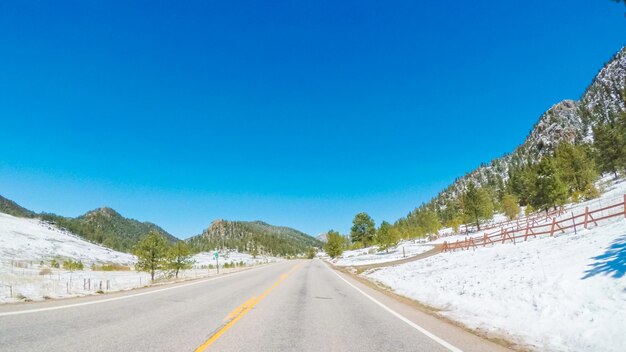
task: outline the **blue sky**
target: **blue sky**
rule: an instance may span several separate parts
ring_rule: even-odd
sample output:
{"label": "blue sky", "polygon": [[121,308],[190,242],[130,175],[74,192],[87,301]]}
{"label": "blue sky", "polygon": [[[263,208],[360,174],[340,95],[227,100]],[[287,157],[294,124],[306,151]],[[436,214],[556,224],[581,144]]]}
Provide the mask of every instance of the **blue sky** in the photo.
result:
{"label": "blue sky", "polygon": [[181,239],[199,233],[214,219],[263,220],[316,234],[332,228],[347,232],[355,212],[368,211],[376,221],[394,221],[437,193],[457,177],[519,145],[543,111],[564,98],[579,98],[598,70],[626,41],[625,6],[608,1],[478,1],[459,3],[436,1],[356,1],[117,1],[19,1],[0,5],[0,194],[30,209],[74,216],[107,204],[128,217],[157,223]]}

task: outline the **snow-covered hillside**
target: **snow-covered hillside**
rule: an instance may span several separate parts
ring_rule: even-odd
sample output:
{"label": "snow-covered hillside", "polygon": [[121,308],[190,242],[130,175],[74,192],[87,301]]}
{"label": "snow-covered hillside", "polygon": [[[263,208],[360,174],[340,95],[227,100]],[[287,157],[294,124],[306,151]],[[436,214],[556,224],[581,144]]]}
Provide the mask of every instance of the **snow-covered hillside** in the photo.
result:
{"label": "snow-covered hillside", "polygon": [[[226,251],[220,251],[219,256],[219,261],[220,265],[227,264],[236,264],[238,265],[242,263],[246,266],[249,266],[276,262],[284,260],[280,258],[262,255],[258,255],[255,259],[251,254],[230,250]],[[216,264],[214,257],[212,252],[202,252],[193,256],[191,260],[194,260],[194,267],[201,268]]]}
{"label": "snow-covered hillside", "polygon": [[[14,302],[25,300],[38,300],[95,294],[99,291],[107,292],[131,289],[150,284],[149,273],[133,271],[136,257],[130,254],[119,252],[88,242],[69,232],[37,219],[19,218],[0,212],[0,303]],[[221,253],[220,266],[227,264],[238,264],[237,268],[220,269],[221,274],[243,269],[248,266],[278,261],[279,258],[259,256],[255,259],[251,255],[230,251]],[[217,275],[216,270],[208,270],[208,264],[215,264],[211,253],[200,253],[192,258],[196,261],[193,269],[180,272],[179,279],[190,279]],[[51,267],[51,261],[56,258],[61,262],[68,259],[82,262],[86,270],[71,271]],[[104,264],[117,264],[120,271],[98,271],[90,269],[93,264],[100,266]]]}
{"label": "snow-covered hillside", "polygon": [[[363,273],[369,278],[391,288],[396,292],[441,310],[441,314],[473,328],[504,336],[542,351],[622,351],[626,338],[623,330],[626,324],[626,218],[619,216],[602,221],[587,230],[579,228],[566,233],[530,239],[526,242],[499,244],[474,250],[443,253],[417,261]],[[626,181],[615,182],[605,179],[606,191],[601,198],[585,203],[570,205],[567,210],[578,214],[585,206],[600,208],[617,202],[626,192]]]}
{"label": "snow-covered hillside", "polygon": [[402,241],[396,246],[388,250],[390,251],[382,251],[376,246],[355,250],[344,251],[341,256],[330,261],[335,265],[340,266],[354,266],[374,264],[389,262],[399,260],[406,258],[412,257],[430,250],[435,247],[422,243],[417,243],[413,241]]}
{"label": "snow-covered hillside", "polygon": [[0,261],[48,261],[56,257],[65,258],[82,261],[85,266],[89,266],[94,263],[100,264],[105,263],[112,263],[130,265],[135,262],[135,257],[129,254],[115,251],[86,241],[68,232],[37,219],[20,218],[0,213]]}

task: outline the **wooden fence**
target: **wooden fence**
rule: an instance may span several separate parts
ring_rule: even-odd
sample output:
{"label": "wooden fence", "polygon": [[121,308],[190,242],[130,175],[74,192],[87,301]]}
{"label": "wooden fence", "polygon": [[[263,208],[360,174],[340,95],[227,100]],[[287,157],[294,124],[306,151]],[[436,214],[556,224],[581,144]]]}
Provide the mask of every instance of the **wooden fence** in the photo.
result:
{"label": "wooden fence", "polygon": [[[445,241],[442,247],[442,251],[454,251],[457,249],[468,249],[489,244],[504,243],[508,241],[515,242],[522,239],[525,241],[531,236],[547,235],[552,236],[559,232],[563,233],[572,228],[576,231],[578,226],[582,226],[585,230],[592,224],[597,226],[600,221],[619,216],[626,218],[626,193],[621,202],[594,210],[590,210],[587,205],[584,212],[577,215],[572,214],[572,216],[558,220],[556,219],[564,213],[562,209],[557,213],[542,219],[535,219],[527,218],[524,225],[517,222],[510,222],[499,229],[491,233],[485,233],[481,236],[467,238],[462,241],[450,242]],[[607,215],[601,214],[603,212],[622,207],[620,211],[616,211]],[[544,221],[551,217],[551,221]],[[546,222],[541,224],[538,222]]]}
{"label": "wooden fence", "polygon": [[[487,224],[481,227],[480,231],[486,231],[495,229],[498,233],[500,229],[504,227],[511,228],[525,226],[527,222],[533,224],[542,223],[540,222],[551,220],[551,218],[561,216],[566,210],[562,207],[552,211],[545,211],[537,212],[526,217],[521,217],[517,219],[504,221],[495,223]],[[468,233],[477,229],[474,225],[463,224],[465,225],[460,225],[465,228],[462,232]],[[448,235],[452,237],[452,234]]]}

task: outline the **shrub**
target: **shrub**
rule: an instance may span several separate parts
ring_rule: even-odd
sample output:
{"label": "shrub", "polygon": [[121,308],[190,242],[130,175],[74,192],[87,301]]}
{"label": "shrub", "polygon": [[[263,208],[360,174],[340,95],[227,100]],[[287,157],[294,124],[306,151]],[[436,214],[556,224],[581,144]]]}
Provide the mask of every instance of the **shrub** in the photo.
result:
{"label": "shrub", "polygon": [[364,248],[363,243],[358,241],[356,242],[354,242],[351,247],[352,250],[356,250]]}
{"label": "shrub", "polygon": [[92,264],[92,270],[95,271],[129,271],[131,270],[130,266],[121,265],[121,264],[110,263],[108,264],[104,264],[99,266],[94,264],[93,266]]}
{"label": "shrub", "polygon": [[48,275],[52,273],[51,269],[49,268],[42,268],[44,269],[40,270],[39,275]]}

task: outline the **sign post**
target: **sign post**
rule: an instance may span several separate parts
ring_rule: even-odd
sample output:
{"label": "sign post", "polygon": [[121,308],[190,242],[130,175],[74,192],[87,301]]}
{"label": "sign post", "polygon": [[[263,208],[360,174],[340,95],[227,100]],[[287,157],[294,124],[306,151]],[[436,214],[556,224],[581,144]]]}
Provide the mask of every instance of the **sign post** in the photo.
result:
{"label": "sign post", "polygon": [[217,274],[219,274],[219,253],[216,249],[213,254],[216,261]]}

